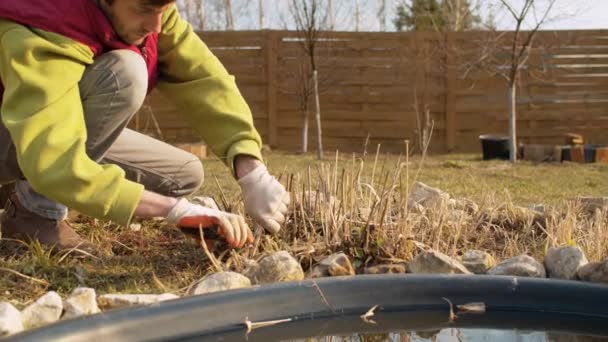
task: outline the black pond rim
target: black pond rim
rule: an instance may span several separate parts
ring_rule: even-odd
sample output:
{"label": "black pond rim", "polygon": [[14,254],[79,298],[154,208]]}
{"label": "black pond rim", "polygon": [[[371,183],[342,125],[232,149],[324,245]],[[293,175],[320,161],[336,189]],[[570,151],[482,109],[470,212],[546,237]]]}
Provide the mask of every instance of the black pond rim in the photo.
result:
{"label": "black pond rim", "polygon": [[[268,341],[344,333],[404,330],[428,330],[449,327],[469,327],[537,330],[600,336],[608,336],[608,286],[580,282],[500,276],[429,275],[382,275],[329,278],[278,284],[177,299],[160,304],[120,310],[69,320],[12,336],[7,341],[168,341],[242,340],[257,341]],[[463,314],[457,312],[456,306],[470,303],[485,303],[486,309],[484,314]],[[256,329],[247,334],[245,322],[263,322],[277,320],[292,320],[277,325]],[[372,319],[378,324],[366,323],[359,317],[376,306],[375,315]],[[458,317],[450,323],[450,301]]]}

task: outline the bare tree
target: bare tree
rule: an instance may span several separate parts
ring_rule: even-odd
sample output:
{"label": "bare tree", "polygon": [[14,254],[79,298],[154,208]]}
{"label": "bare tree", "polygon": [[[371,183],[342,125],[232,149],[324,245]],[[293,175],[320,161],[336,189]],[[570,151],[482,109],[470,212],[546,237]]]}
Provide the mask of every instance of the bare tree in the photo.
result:
{"label": "bare tree", "polygon": [[315,119],[317,134],[317,144],[318,158],[323,159],[322,129],[321,124],[321,114],[319,94],[319,75],[317,61],[317,51],[318,45],[321,40],[321,32],[324,23],[329,24],[327,18],[330,8],[324,13],[321,7],[321,0],[291,0],[290,5],[290,10],[292,18],[295,23],[298,36],[298,40],[307,60],[306,65],[300,67],[300,74],[303,80],[300,84],[302,92],[300,96],[304,96],[301,100],[303,119],[304,122],[302,134],[303,144],[303,152],[307,152],[308,120],[308,94],[312,94],[314,101]]}
{"label": "bare tree", "polygon": [[[493,74],[503,77],[507,83],[507,95],[509,118],[509,145],[511,162],[517,162],[517,87],[520,80],[522,69],[529,67],[528,63],[535,45],[535,39],[540,28],[550,20],[549,16],[557,0],[525,0],[521,1],[507,0],[500,0],[501,6],[515,22],[513,32],[492,32],[489,41],[484,42],[481,55],[468,69],[476,68],[481,66],[487,69]],[[526,24],[531,27],[525,31]]]}

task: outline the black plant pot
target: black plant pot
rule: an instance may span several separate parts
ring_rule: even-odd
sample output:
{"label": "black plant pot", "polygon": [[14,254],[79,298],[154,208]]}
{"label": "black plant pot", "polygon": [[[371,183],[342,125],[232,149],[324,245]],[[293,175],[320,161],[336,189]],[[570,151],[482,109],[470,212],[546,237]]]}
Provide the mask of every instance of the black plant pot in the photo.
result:
{"label": "black plant pot", "polygon": [[590,163],[595,163],[596,161],[596,149],[599,148],[603,147],[603,145],[591,145],[589,144],[584,146],[584,148],[585,162]]}
{"label": "black plant pot", "polygon": [[508,160],[510,158],[509,147],[509,141],[510,141],[508,136],[492,135],[483,135],[479,136],[481,144],[483,157],[483,160],[498,159]]}

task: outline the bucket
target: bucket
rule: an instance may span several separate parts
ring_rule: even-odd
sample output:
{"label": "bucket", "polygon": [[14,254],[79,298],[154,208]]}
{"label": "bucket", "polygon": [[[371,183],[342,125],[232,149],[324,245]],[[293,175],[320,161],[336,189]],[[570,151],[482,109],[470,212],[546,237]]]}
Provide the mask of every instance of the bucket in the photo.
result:
{"label": "bucket", "polygon": [[508,160],[510,158],[509,147],[509,136],[491,135],[481,135],[479,138],[481,143],[483,158],[483,160],[498,159]]}
{"label": "bucket", "polygon": [[598,150],[601,151],[601,149],[606,147],[604,145],[590,144],[588,144],[584,146],[585,161],[588,163],[594,163],[596,162],[597,152]]}

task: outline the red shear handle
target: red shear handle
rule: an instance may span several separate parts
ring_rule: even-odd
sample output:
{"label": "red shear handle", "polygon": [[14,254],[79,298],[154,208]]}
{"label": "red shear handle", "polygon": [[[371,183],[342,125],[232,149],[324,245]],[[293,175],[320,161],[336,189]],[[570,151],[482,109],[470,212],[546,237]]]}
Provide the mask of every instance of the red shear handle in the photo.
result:
{"label": "red shear handle", "polygon": [[209,216],[187,216],[189,217],[184,217],[180,219],[177,225],[178,227],[187,228],[199,228],[199,227],[204,229],[209,228],[213,228],[221,224],[217,217]]}

